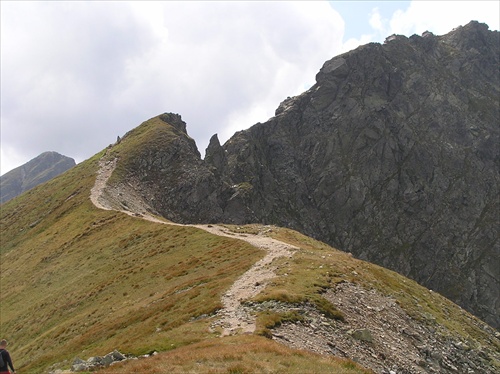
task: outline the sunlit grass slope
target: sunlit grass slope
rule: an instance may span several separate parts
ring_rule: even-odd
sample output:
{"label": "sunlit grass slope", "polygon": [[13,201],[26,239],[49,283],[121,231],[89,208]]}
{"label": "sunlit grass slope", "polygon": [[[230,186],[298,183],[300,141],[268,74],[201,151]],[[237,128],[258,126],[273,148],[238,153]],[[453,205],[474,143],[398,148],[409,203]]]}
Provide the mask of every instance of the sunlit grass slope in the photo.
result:
{"label": "sunlit grass slope", "polygon": [[[356,259],[348,254],[332,248],[325,244],[288,229],[258,225],[236,226],[226,225],[240,235],[264,232],[277,239],[300,247],[291,259],[285,258],[278,259],[278,275],[262,293],[252,300],[257,301],[274,300],[291,304],[312,303],[326,314],[330,313],[333,318],[341,319],[342,314],[336,311],[335,305],[319,301],[323,292],[341,282],[353,282],[367,289],[374,289],[383,294],[396,299],[397,303],[410,315],[424,324],[432,326],[440,334],[465,341],[472,347],[486,347],[499,351],[498,341],[482,328],[482,322],[447,299],[390,270]],[[262,372],[285,373],[348,373],[365,371],[351,361],[289,349],[261,336],[254,335],[207,340],[164,353],[149,359],[129,362],[106,369],[106,374],[135,373],[258,373]],[[286,315],[269,311],[260,313],[257,318],[257,334],[269,336],[265,331],[284,321],[293,320],[293,312]]]}
{"label": "sunlit grass slope", "polygon": [[291,349],[263,337],[246,335],[217,339],[207,340],[164,353],[148,359],[128,362],[114,366],[102,371],[103,374],[144,373],[167,373],[182,374],[186,373],[215,374],[219,373],[238,374],[272,373],[281,374],[329,374],[333,373],[337,374],[372,373],[372,371],[363,369],[351,360],[322,356],[307,352]]}
{"label": "sunlit grass slope", "polygon": [[[263,255],[261,251],[241,241],[215,236],[198,229],[152,223],[117,212],[99,210],[90,202],[89,195],[95,179],[101,153],[59,177],[3,205],[1,209],[1,335],[12,341],[11,350],[18,366],[25,372],[41,372],[54,363],[72,359],[76,356],[93,356],[115,349],[136,354],[157,350],[161,351],[204,339],[209,336],[206,319],[195,321],[198,317],[214,313],[220,306],[220,295],[228,289],[235,279]],[[143,136],[149,131],[146,124],[139,131]],[[166,133],[170,129],[164,124]]]}
{"label": "sunlit grass slope", "polygon": [[1,217],[2,242],[1,251],[1,335],[7,337],[12,343],[11,349],[18,365],[25,372],[39,372],[51,364],[79,356],[90,356],[105,353],[114,349],[139,354],[155,350],[166,350],[208,337],[207,321],[189,322],[197,317],[211,314],[220,307],[220,296],[236,278],[262,256],[259,251],[243,242],[211,235],[201,230],[152,223],[120,213],[97,210],[89,200],[89,192],[94,182],[98,156],[60,177],[3,206]]}
{"label": "sunlit grass slope", "polygon": [[[21,373],[44,373],[51,367],[68,368],[76,356],[83,358],[105,354],[115,349],[125,353],[138,355],[154,351],[163,352],[151,359],[135,361],[107,369],[109,373],[140,372],[186,372],[241,373],[259,371],[290,373],[295,372],[361,373],[365,371],[350,361],[326,358],[286,348],[259,335],[222,338],[210,331],[211,317],[221,306],[221,296],[242,273],[263,256],[263,252],[240,240],[215,236],[198,229],[153,223],[118,212],[97,209],[88,198],[104,151],[56,178],[22,195],[1,206],[0,287],[0,334],[11,342],[10,350]],[[493,344],[476,319],[442,297],[391,271],[357,260],[346,254],[291,230],[272,228],[268,235],[300,247],[291,259],[278,259],[278,276],[255,301],[272,299],[293,303],[310,302],[332,318],[342,319],[342,313],[320,296],[323,291],[341,281],[351,281],[395,297],[407,312],[425,323],[441,323],[451,330],[485,345]],[[140,126],[106,153],[120,157],[114,181],[120,183],[121,169],[137,150],[153,142],[166,148],[176,135],[169,126],[155,118]],[[268,336],[265,331],[289,316],[277,316],[264,313],[258,317],[258,332]],[[238,233],[264,231],[262,226],[232,227]]]}
{"label": "sunlit grass slope", "polygon": [[[86,358],[107,353],[115,349],[128,354],[138,355],[154,351],[179,351],[174,365],[187,368],[193,362],[177,347],[194,346],[197,357],[208,367],[219,367],[233,372],[241,352],[253,350],[254,354],[246,357],[244,365],[254,367],[254,360],[266,360],[272,370],[292,364],[296,368],[325,368],[330,372],[365,372],[349,361],[326,360],[278,346],[261,337],[219,338],[217,333],[210,333],[211,315],[221,307],[221,296],[237,278],[262,256],[263,252],[240,240],[215,236],[195,228],[173,226],[150,222],[121,213],[97,209],[88,198],[104,151],[59,177],[32,190],[1,206],[0,223],[1,227],[0,334],[11,342],[10,349],[18,368],[25,373],[47,372],[51,368],[68,368],[75,357]],[[106,152],[129,158],[133,147],[147,146],[150,141],[174,139],[173,132],[165,124],[153,119],[134,130],[119,144]],[[222,347],[217,355],[212,351],[218,346]],[[115,179],[120,177],[119,169]]]}

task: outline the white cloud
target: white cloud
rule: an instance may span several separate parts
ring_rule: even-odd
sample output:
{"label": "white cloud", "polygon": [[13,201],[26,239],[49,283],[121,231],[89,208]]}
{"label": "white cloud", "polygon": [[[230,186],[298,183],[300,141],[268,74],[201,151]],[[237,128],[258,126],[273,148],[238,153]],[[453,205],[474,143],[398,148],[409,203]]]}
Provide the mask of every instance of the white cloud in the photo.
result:
{"label": "white cloud", "polygon": [[187,123],[190,135],[195,138],[202,153],[213,133],[218,132],[223,142],[237,130],[268,119],[284,98],[301,93],[314,83],[314,77],[324,62],[339,53],[373,41],[381,41],[393,32],[408,35],[428,30],[440,35],[473,19],[488,23],[492,29],[498,29],[498,2],[446,2],[414,1],[406,9],[389,14],[383,13],[377,3],[367,2],[367,21],[374,31],[343,42],[344,20],[325,2],[81,2],[13,2],[1,2],[1,121],[2,173],[18,165],[21,157],[26,161],[47,150],[54,150],[80,161],[92,155],[141,122],[164,111],[180,113]]}
{"label": "white cloud", "polygon": [[498,30],[500,19],[500,3],[497,1],[434,1],[430,2],[422,1],[412,1],[409,8],[405,11],[397,11],[391,19],[390,24],[391,33],[401,34],[409,36],[413,34],[421,34],[426,31],[430,31],[438,35],[446,34],[458,26],[467,24],[472,20],[487,23],[492,30]]}
{"label": "white cloud", "polygon": [[376,31],[380,33],[384,33],[385,31],[385,26],[384,28],[382,17],[378,9],[379,8],[374,8],[372,11],[369,21],[370,26]]}
{"label": "white cloud", "polygon": [[[127,131],[149,118],[165,111],[178,112],[188,124],[188,131],[196,140],[202,153],[213,133],[218,132],[224,140],[236,130],[248,127],[273,115],[280,101],[289,96],[302,92],[305,86],[313,84],[315,75],[324,61],[339,53],[344,25],[338,14],[325,2],[28,2],[9,2],[2,6],[2,148],[7,146],[25,155],[27,160],[46,150],[55,150],[80,161],[99,151]],[[2,159],[3,170],[17,165],[7,153]]]}
{"label": "white cloud", "polygon": [[[2,162],[0,168],[0,175],[2,175],[14,168],[30,160],[30,158],[26,159],[26,154],[20,154],[15,148],[8,146],[10,145],[5,145],[0,148],[0,157]],[[34,155],[32,158],[36,157],[38,155]]]}
{"label": "white cloud", "polygon": [[[130,66],[129,74],[130,82],[128,92],[123,95],[123,100],[133,100],[137,92],[143,90],[154,90],[158,107],[164,102],[169,102],[176,106],[170,110],[179,111],[188,121],[188,129],[193,137],[199,141],[201,149],[205,147],[212,132],[221,132],[221,140],[227,139],[228,127],[231,131],[248,127],[258,121],[263,121],[273,114],[276,107],[286,96],[298,93],[304,88],[304,82],[314,83],[314,76],[323,62],[338,53],[341,42],[343,24],[336,12],[323,2],[305,3],[264,3],[236,2],[228,6],[224,3],[188,3],[180,9],[174,4],[167,4],[163,10],[163,17],[156,20],[164,25],[153,26],[158,30],[165,29],[169,34],[145,59],[143,55]],[[163,82],[172,85],[172,89],[166,90],[154,82]]]}
{"label": "white cloud", "polygon": [[[92,4],[88,3],[30,2],[2,2],[1,104],[2,148],[16,149],[16,154],[25,154],[25,162],[44,151],[53,150],[81,160],[98,151],[110,142],[108,128],[102,124],[112,119],[110,103],[116,91],[120,89],[125,60],[149,46],[147,33],[142,32],[129,11],[112,3]],[[9,157],[10,153],[2,157],[2,172],[16,166],[14,158]],[[120,118],[117,112],[113,118]]]}
{"label": "white cloud", "polygon": [[365,35],[361,35],[361,37],[357,38],[351,38],[344,42],[342,48],[342,52],[346,52],[354,49],[360,46],[374,41],[374,36],[371,34],[363,34]]}

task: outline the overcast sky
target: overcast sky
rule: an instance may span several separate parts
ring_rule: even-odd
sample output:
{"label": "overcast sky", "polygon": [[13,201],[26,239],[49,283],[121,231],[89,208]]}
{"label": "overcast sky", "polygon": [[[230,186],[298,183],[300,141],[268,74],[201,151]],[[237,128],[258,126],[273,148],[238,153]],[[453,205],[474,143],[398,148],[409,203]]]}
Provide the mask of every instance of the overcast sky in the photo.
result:
{"label": "overcast sky", "polygon": [[1,175],[46,151],[56,151],[80,162],[90,157],[142,122],[164,112],[180,113],[187,124],[188,134],[194,138],[203,157],[210,136],[217,132],[222,143],[236,131],[270,118],[281,101],[304,91],[314,84],[315,75],[326,60],[368,42],[380,42],[393,33],[409,36],[429,30],[440,36],[472,20],[488,23],[491,30],[499,30],[499,1],[380,1],[235,2],[57,1],[9,1],[1,0]]}

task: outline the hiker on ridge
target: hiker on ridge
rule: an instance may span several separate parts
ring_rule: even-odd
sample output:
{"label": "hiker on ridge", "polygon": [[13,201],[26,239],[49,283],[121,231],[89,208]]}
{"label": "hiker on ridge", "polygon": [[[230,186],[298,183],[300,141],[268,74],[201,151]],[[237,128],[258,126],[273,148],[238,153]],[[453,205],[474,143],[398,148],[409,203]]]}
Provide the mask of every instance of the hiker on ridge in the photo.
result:
{"label": "hiker on ridge", "polygon": [[0,363],[0,374],[10,374],[8,367],[9,365],[12,372],[12,373],[16,373],[9,352],[5,349],[8,344],[6,340],[2,339],[0,342],[0,356],[1,354]]}

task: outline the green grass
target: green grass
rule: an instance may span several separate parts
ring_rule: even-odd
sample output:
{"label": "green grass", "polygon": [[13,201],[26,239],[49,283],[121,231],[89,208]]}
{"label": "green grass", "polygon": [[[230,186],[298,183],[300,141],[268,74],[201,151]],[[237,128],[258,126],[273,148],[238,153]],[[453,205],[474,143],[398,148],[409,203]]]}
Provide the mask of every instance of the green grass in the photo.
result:
{"label": "green grass", "polygon": [[[221,296],[237,278],[263,256],[263,252],[240,240],[215,236],[195,228],[172,226],[150,222],[121,213],[96,209],[88,198],[104,151],[58,177],[2,205],[0,215],[1,244],[0,249],[0,335],[11,342],[10,349],[17,367],[24,373],[40,373],[52,366],[67,368],[76,356],[83,358],[105,354],[117,349],[125,353],[139,355],[157,350],[162,353],[154,358],[130,362],[108,369],[105,373],[134,372],[172,372],[237,373],[256,372],[297,373],[310,372],[359,373],[366,372],[351,361],[324,357],[290,349],[257,335],[220,338],[209,329],[213,314],[221,307]],[[276,259],[277,276],[252,302],[275,300],[291,304],[310,303],[329,318],[343,320],[343,314],[321,295],[341,281],[354,282],[367,289],[374,289],[395,299],[406,312],[423,323],[444,326],[451,333],[460,335],[472,348],[480,345],[499,349],[498,342],[481,329],[482,323],[446,299],[391,271],[353,258],[349,255],[291,230],[259,225],[229,226],[235,233],[262,233],[299,247],[293,257]],[[156,118],[142,124],[107,152],[121,159],[112,178],[117,184],[126,170],[120,168],[133,163],[134,152],[153,141],[155,147],[175,140],[175,131]],[[300,321],[300,313],[275,313],[268,311],[258,315],[258,333],[268,336],[271,329],[283,323]]]}
{"label": "green grass", "polygon": [[[225,225],[226,228],[238,233],[258,234],[259,232],[296,246],[302,249],[294,254],[292,258],[282,258],[275,260],[279,277],[271,282],[270,286],[252,300],[258,302],[272,300],[293,304],[301,304],[308,303],[312,304],[322,313],[329,318],[340,320],[344,320],[343,314],[331,303],[320,295],[327,289],[332,286],[332,278],[328,267],[322,266],[327,262],[322,258],[323,252],[331,256],[335,254],[348,256],[344,253],[336,250],[323,243],[313,240],[294,231],[280,228],[257,225],[237,226]],[[295,238],[290,241],[290,237]]]}
{"label": "green grass", "polygon": [[290,311],[282,313],[278,313],[270,311],[266,311],[259,313],[256,322],[256,334],[270,338],[272,338],[271,329],[281,326],[281,324],[288,322],[296,323],[295,322],[303,321],[304,317],[299,313],[295,311]]}
{"label": "green grass", "polygon": [[3,205],[0,218],[2,234],[1,257],[1,321],[0,334],[11,341],[11,350],[17,366],[25,373],[38,373],[55,363],[81,356],[101,355],[116,349],[133,354],[141,354],[155,350],[164,351],[210,337],[207,318],[195,319],[212,315],[221,305],[221,296],[237,278],[262,256],[263,252],[242,241],[215,236],[195,228],[171,226],[149,222],[117,212],[99,210],[90,203],[89,194],[94,182],[99,154],[61,176]]}
{"label": "green grass", "polygon": [[104,374],[125,373],[208,373],[214,374],[259,373],[280,373],[287,374],[295,373],[299,374],[308,373],[334,373],[338,374],[371,373],[350,360],[336,358],[317,355],[308,352],[291,349],[263,337],[247,335],[208,340],[160,354],[154,357],[116,365],[98,372]]}

